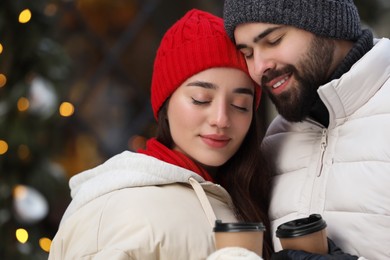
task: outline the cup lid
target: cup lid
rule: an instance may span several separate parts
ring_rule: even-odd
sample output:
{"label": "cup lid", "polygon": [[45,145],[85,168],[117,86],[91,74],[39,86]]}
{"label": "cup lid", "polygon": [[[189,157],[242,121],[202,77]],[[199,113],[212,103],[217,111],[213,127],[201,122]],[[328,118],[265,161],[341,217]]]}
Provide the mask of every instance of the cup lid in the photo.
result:
{"label": "cup lid", "polygon": [[228,223],[224,223],[220,220],[216,220],[215,222],[215,226],[213,229],[214,232],[241,232],[246,231],[244,232],[259,231],[265,231],[265,227],[262,222],[246,222]]}
{"label": "cup lid", "polygon": [[289,238],[302,236],[310,234],[321,230],[325,228],[326,228],[327,224],[326,223],[322,218],[320,214],[311,214],[309,217],[305,218],[298,219],[291,221],[285,223],[278,226],[276,233],[276,236],[280,238]]}

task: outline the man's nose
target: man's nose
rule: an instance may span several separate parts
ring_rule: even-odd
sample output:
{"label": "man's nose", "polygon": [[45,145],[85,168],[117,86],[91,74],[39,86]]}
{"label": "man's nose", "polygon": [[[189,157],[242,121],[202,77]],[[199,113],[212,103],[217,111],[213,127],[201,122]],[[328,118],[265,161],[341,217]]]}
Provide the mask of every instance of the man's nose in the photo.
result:
{"label": "man's nose", "polygon": [[260,81],[261,81],[261,78],[270,70],[275,69],[276,65],[275,60],[270,57],[264,53],[259,52],[255,52],[254,55],[253,60],[253,73],[256,78]]}

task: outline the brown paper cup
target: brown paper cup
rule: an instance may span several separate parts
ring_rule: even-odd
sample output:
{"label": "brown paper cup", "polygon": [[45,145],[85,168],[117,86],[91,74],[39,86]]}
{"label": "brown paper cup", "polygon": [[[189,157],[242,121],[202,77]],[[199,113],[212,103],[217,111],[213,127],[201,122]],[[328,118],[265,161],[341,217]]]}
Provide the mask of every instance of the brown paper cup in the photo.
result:
{"label": "brown paper cup", "polygon": [[242,247],[254,252],[262,257],[263,239],[265,228],[262,223],[223,223],[218,219],[213,230],[216,244],[216,249],[220,249],[226,247]]}
{"label": "brown paper cup", "polygon": [[321,254],[327,254],[328,252],[327,234],[326,229],[326,223],[319,214],[313,214],[308,217],[299,219],[284,223],[277,228],[276,235],[280,240],[283,249],[302,250],[310,253]]}

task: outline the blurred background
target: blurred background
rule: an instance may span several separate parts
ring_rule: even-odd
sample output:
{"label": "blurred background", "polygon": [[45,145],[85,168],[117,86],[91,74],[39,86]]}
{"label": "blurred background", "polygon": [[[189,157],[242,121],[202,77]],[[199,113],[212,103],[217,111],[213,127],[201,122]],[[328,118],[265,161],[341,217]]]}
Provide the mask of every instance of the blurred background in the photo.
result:
{"label": "blurred background", "polygon": [[[144,145],[146,139],[154,135],[155,125],[149,101],[151,76],[154,56],[164,31],[191,8],[199,8],[221,16],[223,0],[33,0],[0,0],[0,259],[47,259],[50,243],[56,232],[62,215],[70,200],[68,181],[70,177],[79,172],[98,165],[110,157],[125,150],[136,150]],[[390,0],[356,0],[364,25],[372,28],[378,37],[390,37]],[[260,111],[264,130],[275,114],[274,108],[264,96]]]}

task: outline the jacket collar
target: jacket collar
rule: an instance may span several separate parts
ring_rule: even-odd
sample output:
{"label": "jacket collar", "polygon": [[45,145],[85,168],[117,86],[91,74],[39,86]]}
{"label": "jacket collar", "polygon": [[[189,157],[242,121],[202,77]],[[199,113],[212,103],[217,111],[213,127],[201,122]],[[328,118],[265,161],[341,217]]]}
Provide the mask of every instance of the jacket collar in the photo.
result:
{"label": "jacket collar", "polygon": [[323,101],[329,112],[329,120],[330,118],[329,128],[333,127],[341,121],[345,121],[347,117],[353,114],[358,109],[365,104],[368,100],[374,96],[381,87],[390,77],[390,52],[388,51],[390,48],[390,40],[385,38],[379,40],[375,40],[375,44],[373,48],[357,62],[352,67],[349,72],[343,74],[340,79],[336,79],[320,87],[318,92],[322,101]]}
{"label": "jacket collar", "polygon": [[[371,30],[364,30],[362,35],[356,42],[353,47],[331,75],[328,81],[331,81],[335,79],[339,79],[343,74],[348,72],[355,63],[359,60],[369,51],[370,51],[373,46],[373,36]],[[327,109],[322,100],[319,97],[313,105],[312,109],[310,112],[310,117],[316,121],[322,124],[323,126],[328,127],[329,123],[329,113]]]}
{"label": "jacket collar", "polygon": [[65,213],[61,222],[82,206],[98,197],[113,191],[130,187],[137,187],[157,185],[163,185],[177,183],[188,183],[188,179],[192,177],[197,181],[201,183],[206,181],[197,174],[193,172],[177,166],[164,162],[153,157],[141,154],[126,151],[111,158],[104,163],[94,168],[85,171],[72,177],[69,183],[71,190],[72,201]]}

